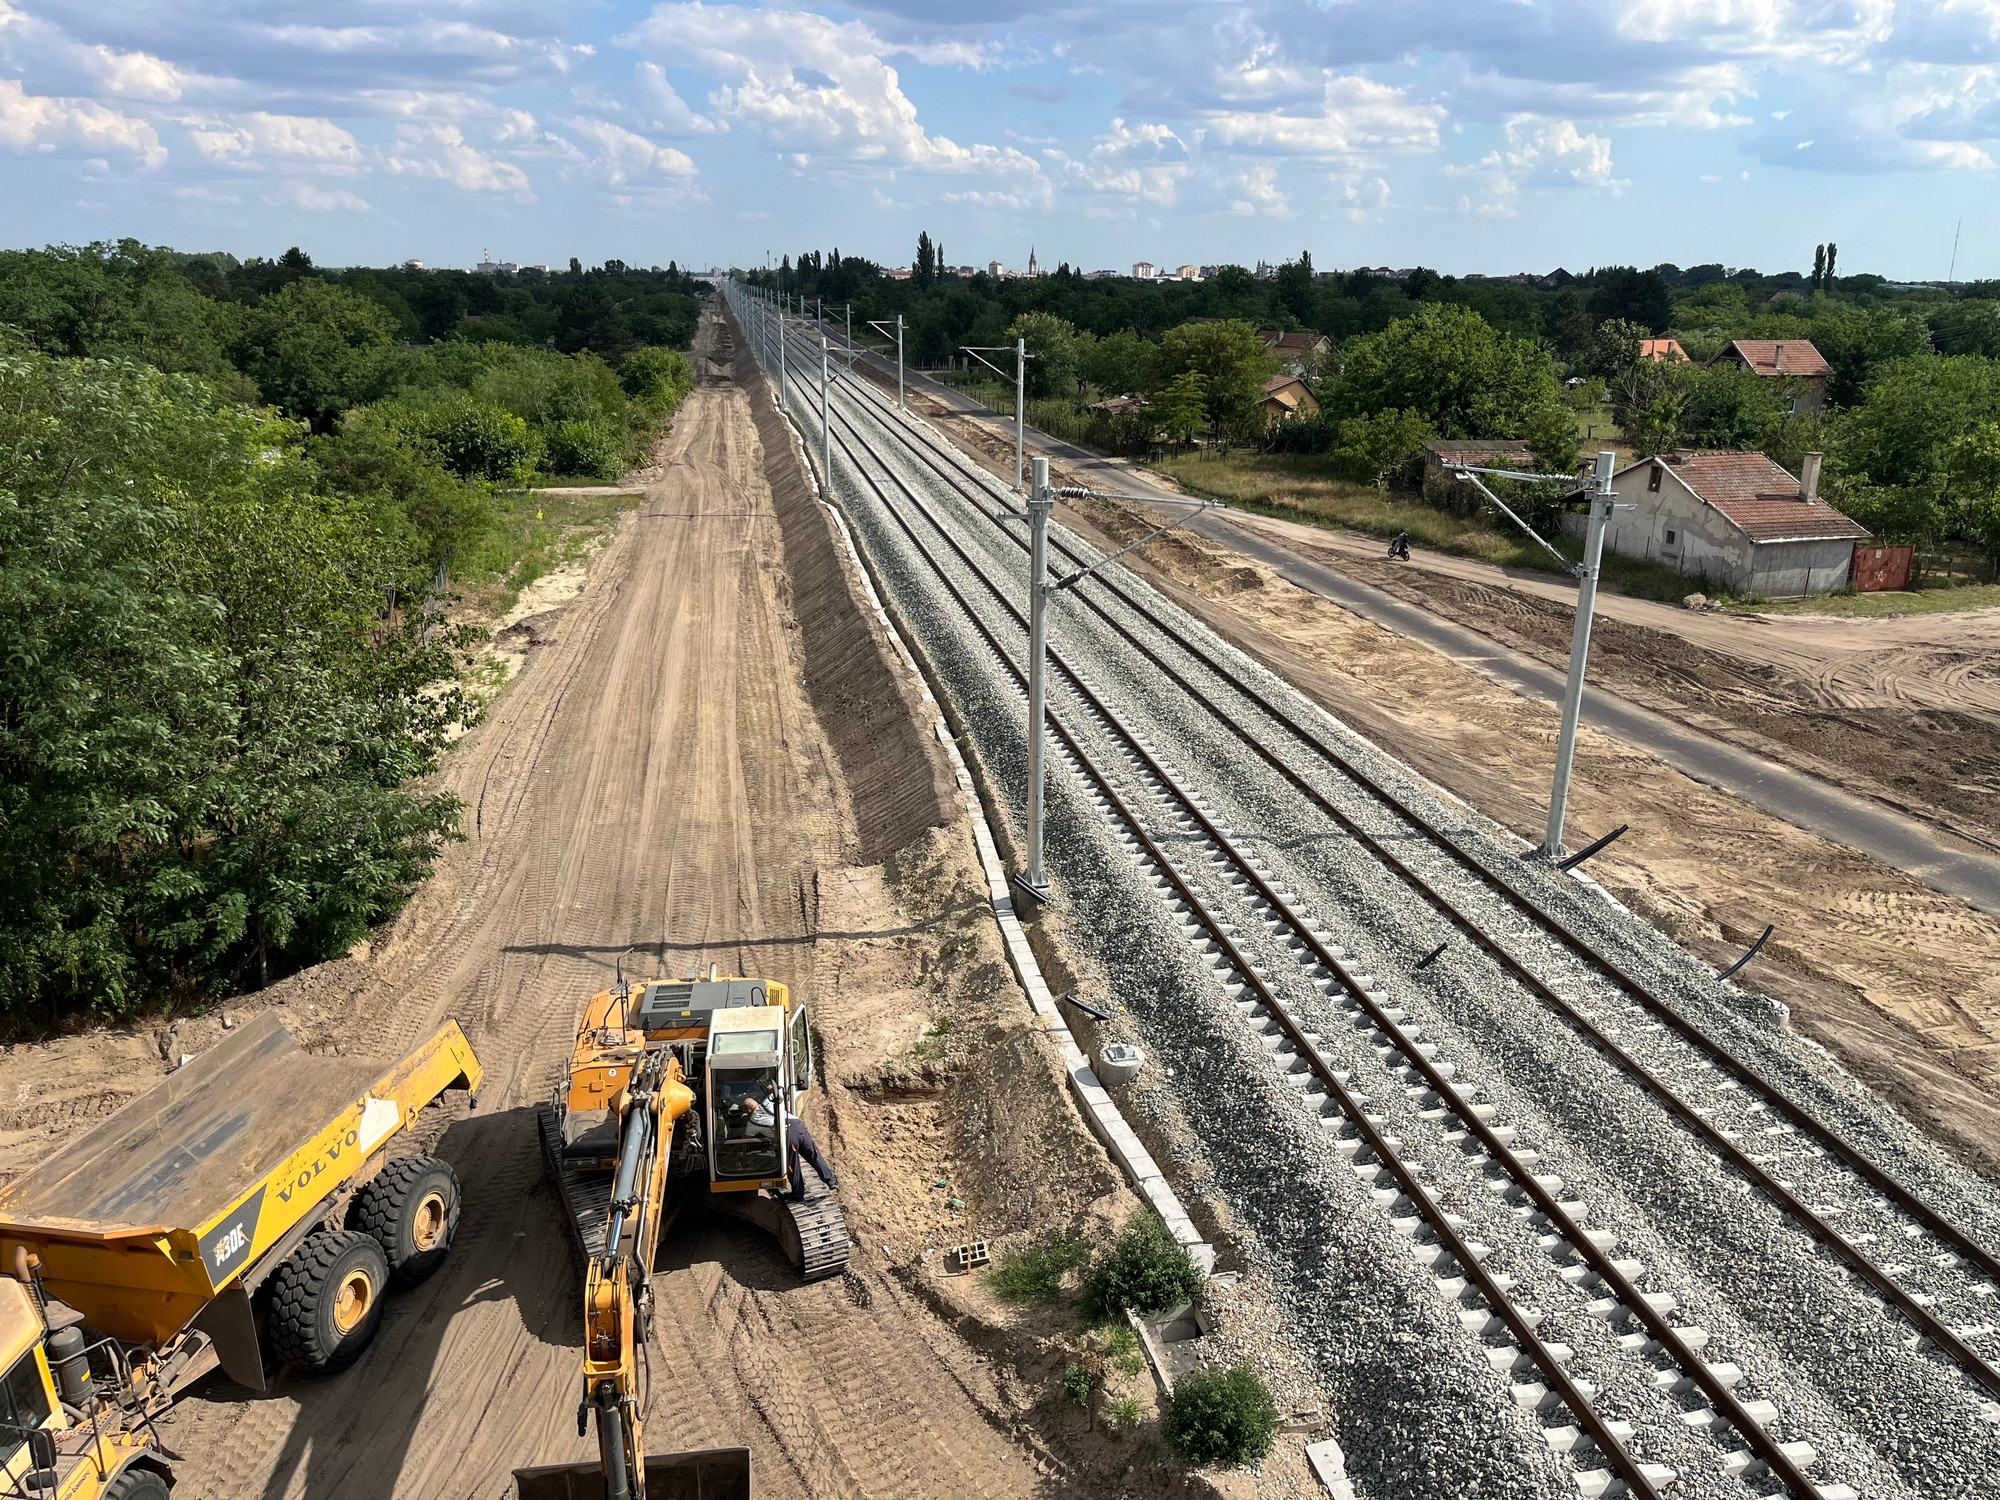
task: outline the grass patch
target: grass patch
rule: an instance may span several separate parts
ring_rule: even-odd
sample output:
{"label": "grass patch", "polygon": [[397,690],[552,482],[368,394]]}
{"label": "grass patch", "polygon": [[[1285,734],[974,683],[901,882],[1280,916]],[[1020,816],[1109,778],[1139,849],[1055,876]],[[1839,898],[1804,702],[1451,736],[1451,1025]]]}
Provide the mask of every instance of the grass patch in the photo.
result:
{"label": "grass patch", "polygon": [[1000,1300],[1007,1303],[1054,1303],[1063,1299],[1065,1276],[1089,1263],[1090,1249],[1083,1240],[1056,1229],[1029,1245],[1004,1251],[997,1266],[990,1274],[990,1283]]}
{"label": "grass patch", "polygon": [[[1406,531],[1416,546],[1506,567],[1555,574],[1561,572],[1553,558],[1499,517],[1459,517],[1414,499],[1388,495],[1337,476],[1330,459],[1322,455],[1264,454],[1234,450],[1225,453],[1174,453],[1152,466],[1174,477],[1186,492],[1255,513],[1387,539]],[[1675,602],[1696,591],[1727,599],[1722,586],[1653,563],[1606,552],[1600,582],[1603,589],[1636,597]],[[1582,559],[1581,539],[1554,536],[1555,546],[1574,562]]]}
{"label": "grass patch", "polygon": [[459,586],[478,610],[497,617],[513,607],[521,591],[546,574],[578,561],[595,542],[615,527],[618,511],[635,502],[608,491],[602,495],[539,495],[521,490],[493,494],[493,522],[457,573]]}
{"label": "grass patch", "polygon": [[1849,618],[1880,618],[2000,607],[2000,584],[1952,585],[1926,585],[1915,591],[1845,593],[1741,606],[1759,613],[1816,615]]}

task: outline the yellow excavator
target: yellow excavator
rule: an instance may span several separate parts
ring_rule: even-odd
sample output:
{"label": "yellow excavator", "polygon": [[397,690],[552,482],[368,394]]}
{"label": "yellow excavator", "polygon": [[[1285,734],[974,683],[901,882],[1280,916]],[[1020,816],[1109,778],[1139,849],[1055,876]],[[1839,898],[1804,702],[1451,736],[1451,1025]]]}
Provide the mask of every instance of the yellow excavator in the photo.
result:
{"label": "yellow excavator", "polygon": [[571,1060],[551,1104],[539,1112],[546,1165],[562,1199],[583,1269],[585,1343],[578,1418],[579,1437],[596,1421],[598,1461],[516,1470],[518,1500],[749,1500],[750,1462],[747,1448],[647,1455],[642,1437],[649,1371],[650,1277],[660,1239],[680,1211],[697,1203],[747,1219],[773,1234],[807,1281],[838,1274],[846,1267],[850,1242],[839,1203],[818,1181],[796,1198],[787,1124],[810,1086],[812,1061],[809,1017],[783,984],[762,979],[717,977],[618,983],[586,1004]]}

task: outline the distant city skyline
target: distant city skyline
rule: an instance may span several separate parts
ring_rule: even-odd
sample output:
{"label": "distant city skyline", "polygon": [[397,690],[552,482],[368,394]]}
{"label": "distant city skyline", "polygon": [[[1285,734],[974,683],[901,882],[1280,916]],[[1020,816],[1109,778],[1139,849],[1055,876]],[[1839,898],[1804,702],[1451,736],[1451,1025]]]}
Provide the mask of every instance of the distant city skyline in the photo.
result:
{"label": "distant city skyline", "polygon": [[295,242],[324,264],[602,262],[752,265],[811,247],[906,265],[924,229],[961,265],[989,263],[1123,270],[1142,258],[1250,266],[1310,251],[1321,266],[1426,265],[1450,275],[1671,262],[1806,270],[1815,242],[1838,240],[1843,270],[1925,281],[1957,279],[1999,278],[2000,8],[1966,1],[1706,4],[1683,0],[1531,0],[1502,7],[1233,4],[769,6],[520,0],[329,0],[304,21],[232,0],[0,0],[0,173],[14,246],[128,236],[187,249],[274,255]]}

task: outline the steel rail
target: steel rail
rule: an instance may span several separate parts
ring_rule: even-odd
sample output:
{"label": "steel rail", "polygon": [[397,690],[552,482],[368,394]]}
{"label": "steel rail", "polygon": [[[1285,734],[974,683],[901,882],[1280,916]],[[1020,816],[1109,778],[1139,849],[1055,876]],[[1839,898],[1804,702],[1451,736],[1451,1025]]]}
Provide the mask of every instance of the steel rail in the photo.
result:
{"label": "steel rail", "polygon": [[[1660,1348],[1710,1400],[1715,1409],[1791,1492],[1808,1500],[1819,1493],[1785,1449],[1762,1428],[1723,1382],[1621,1271],[1613,1259],[1574,1227],[1561,1203],[1484,1120],[1352,972],[1254,866],[1190,795],[1076,672],[1059,659],[1057,665],[1084,700],[1158,783],[1172,790],[1175,799],[1216,848],[1296,934],[1324,968],[1369,1016],[1373,1025],[1463,1123],[1552,1226],[1571,1225],[1563,1240],[1612,1292],[1631,1317],[1644,1325]],[[1226,932],[1220,932],[1201,901],[1159,851],[1065,728],[1065,743],[1154,856],[1193,911],[1197,911],[1236,969],[1255,982],[1260,996],[1301,1057],[1334,1098],[1346,1091],[1317,1052],[1314,1042],[1270,992]],[[853,420],[843,413],[842,420],[857,441],[909,497],[928,522],[1019,625],[1026,626],[1018,609],[1006,598],[860,432]],[[948,589],[1003,662],[1019,677],[990,631],[863,467],[843,437],[842,451],[875,491],[887,511]],[[1412,1203],[1429,1202],[1420,1185],[1412,1192],[1410,1175],[1400,1169],[1396,1173]],[[1602,1448],[1597,1431],[1591,1437]]]}
{"label": "steel rail", "polygon": [[[1643,1009],[1652,1014],[1883,1194],[1903,1212],[1989,1276],[2000,1281],[2000,1259],[1950,1220],[1678,1012],[1628,969],[1430,824],[1370,773],[1311,734],[1254,686],[1244,682],[1106,576],[1092,574],[1125,606],[1168,635],[1191,657],[1371,795],[1594,968]],[[1444,917],[1586,1035],[1591,1042],[1643,1085],[1892,1304],[1988,1391],[2000,1396],[2000,1373],[1836,1230],[1758,1165],[1502,946],[1433,884],[1333,803],[1234,719],[1210,715],[1427,899]],[[1075,592],[1109,626],[1206,709],[1207,699],[1147,643],[1080,589]],[[935,461],[939,451],[968,478],[984,478],[955,455],[883,424],[941,479],[962,488]],[[1087,561],[1085,555],[1058,537],[1051,542],[1072,563]],[[852,381],[875,402],[873,388]]]}
{"label": "steel rail", "polygon": [[[1369,1150],[1387,1167],[1449,1255],[1545,1377],[1554,1392],[1636,1496],[1659,1500],[1658,1488],[1537,1333],[1533,1323],[1500,1286],[1412,1170],[1370,1121],[1365,1107],[1319,1055],[1313,1042],[1234,940],[1226,926],[1148,832],[1142,822],[1058,713],[1050,710],[1049,725],[1200,924],[1287,1036]],[[843,454],[874,491],[881,504],[1012,677],[1025,687],[1025,675],[933,552],[924,544],[841,436],[836,440]],[[1135,754],[1154,766],[1133,735],[1053,651],[1052,659],[1077,693],[1111,724]],[[953,538],[931,522],[976,578],[984,576]],[[893,480],[893,469],[856,431],[855,439]],[[1219,846],[1246,876],[1255,877],[1241,855],[1225,842]],[[1022,616],[994,592],[1025,629]]]}

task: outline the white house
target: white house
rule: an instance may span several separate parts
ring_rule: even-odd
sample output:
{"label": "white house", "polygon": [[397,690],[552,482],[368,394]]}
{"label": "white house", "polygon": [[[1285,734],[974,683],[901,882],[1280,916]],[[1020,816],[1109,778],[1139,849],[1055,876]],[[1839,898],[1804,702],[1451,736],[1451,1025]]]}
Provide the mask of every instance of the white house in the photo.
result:
{"label": "white house", "polygon": [[[1870,539],[1868,531],[1816,495],[1822,455],[1807,454],[1798,479],[1761,452],[1694,452],[1682,451],[1641,460],[1617,472],[1613,486],[1618,506],[1607,529],[1606,547],[1623,555],[1659,562],[1743,594],[1783,597],[1831,592],[1849,583],[1855,542]],[[1565,517],[1568,530],[1581,530],[1582,516]]]}
{"label": "white house", "polygon": [[1157,269],[1153,263],[1142,261],[1133,264],[1131,275],[1135,279],[1153,279],[1157,273]]}

